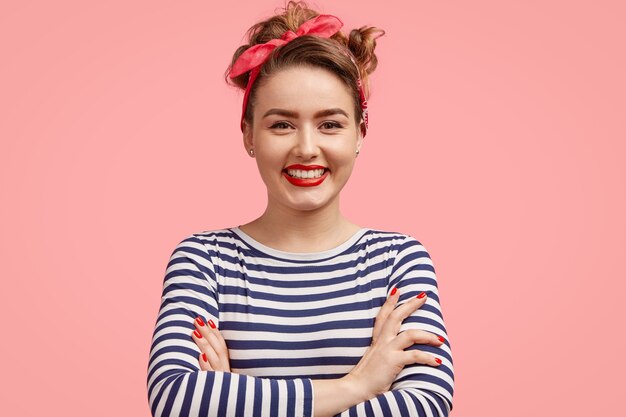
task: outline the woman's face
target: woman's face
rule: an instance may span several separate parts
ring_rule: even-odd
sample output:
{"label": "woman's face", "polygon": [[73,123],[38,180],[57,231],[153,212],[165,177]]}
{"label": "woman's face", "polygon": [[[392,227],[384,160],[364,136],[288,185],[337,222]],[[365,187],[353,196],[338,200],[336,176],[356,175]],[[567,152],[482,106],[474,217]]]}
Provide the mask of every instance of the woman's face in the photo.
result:
{"label": "woman's face", "polygon": [[331,72],[322,68],[292,67],[274,74],[258,87],[255,104],[253,128],[244,130],[244,144],[247,150],[253,148],[261,176],[267,187],[270,204],[278,204],[296,210],[314,210],[338,202],[339,193],[349,178],[353,168],[357,149],[361,147],[362,137],[355,120],[353,99],[349,90],[338,77]]}

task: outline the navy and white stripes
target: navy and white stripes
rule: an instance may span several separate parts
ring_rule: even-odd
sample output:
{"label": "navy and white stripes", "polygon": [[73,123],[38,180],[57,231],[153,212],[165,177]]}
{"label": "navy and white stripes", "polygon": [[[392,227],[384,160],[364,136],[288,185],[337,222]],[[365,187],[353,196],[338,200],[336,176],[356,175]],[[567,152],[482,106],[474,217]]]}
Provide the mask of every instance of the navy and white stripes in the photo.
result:
{"label": "navy and white stripes", "polygon": [[[346,410],[341,416],[448,416],[451,409],[454,381],[452,357],[441,311],[434,267],[424,246],[409,235],[363,228],[345,243],[328,251],[312,253],[295,253],[278,251],[257,242],[237,227],[193,234],[180,242],[171,255],[164,278],[162,298],[151,346],[147,379],[148,396],[152,416],[311,416],[314,408],[312,379],[337,378],[346,374],[358,363],[370,344],[375,317],[394,285],[400,292],[400,304],[424,291],[429,295],[426,304],[404,321],[401,330],[420,329],[445,337],[446,343],[440,347],[416,345],[410,348],[430,352],[444,362],[438,367],[418,364],[404,367],[387,393]],[[231,373],[201,371],[198,362],[199,350],[190,335],[194,328],[194,320],[198,315],[217,324],[229,348]]]}

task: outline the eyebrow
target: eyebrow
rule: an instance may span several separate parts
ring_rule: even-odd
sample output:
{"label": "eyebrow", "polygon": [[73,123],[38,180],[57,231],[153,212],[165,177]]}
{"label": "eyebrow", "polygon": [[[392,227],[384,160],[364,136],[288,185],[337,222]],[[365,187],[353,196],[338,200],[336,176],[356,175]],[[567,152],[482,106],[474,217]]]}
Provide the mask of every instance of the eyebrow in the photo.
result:
{"label": "eyebrow", "polygon": [[[299,118],[299,113],[294,111],[286,110],[287,109],[272,108],[265,113],[262,118],[275,114],[293,118]],[[337,114],[341,114],[348,118],[350,117],[343,109],[339,108],[332,108],[319,111],[314,114],[314,118],[333,115]]]}

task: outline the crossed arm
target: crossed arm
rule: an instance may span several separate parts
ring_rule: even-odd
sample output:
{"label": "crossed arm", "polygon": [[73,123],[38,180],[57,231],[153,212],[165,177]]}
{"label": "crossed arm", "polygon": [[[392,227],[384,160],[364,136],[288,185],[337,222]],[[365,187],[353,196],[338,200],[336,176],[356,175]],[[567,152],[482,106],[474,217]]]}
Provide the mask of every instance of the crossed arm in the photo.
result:
{"label": "crossed arm", "polygon": [[[434,270],[424,249],[417,242],[406,242],[402,249],[406,256],[399,257],[389,281],[389,293],[395,288],[399,289],[388,298],[378,314],[373,332],[373,342],[355,368],[342,378],[328,380],[259,378],[230,372],[228,351],[217,327],[217,304],[211,293],[210,279],[213,271],[199,249],[199,242],[189,238],[178,246],[170,261],[164,285],[163,299],[155,331],[148,372],[148,388],[151,411],[154,416],[219,416],[223,415],[282,416],[331,416],[339,413],[343,416],[447,416],[451,409],[453,384],[452,359],[440,312]],[[195,320],[198,316],[205,317],[204,326]],[[421,298],[416,296],[423,292],[427,295]],[[195,328],[200,336],[191,332]]]}
{"label": "crossed arm", "polygon": [[[403,368],[407,365],[418,363],[433,366],[441,366],[442,360],[432,354],[417,350],[404,350],[417,343],[439,347],[446,341],[443,337],[421,330],[412,329],[399,333],[402,322],[414,311],[426,303],[427,297],[424,292],[395,309],[401,293],[395,287],[390,296],[380,310],[376,319],[372,337],[372,344],[361,360],[352,371],[343,377],[335,379],[313,380],[313,408],[315,417],[333,416],[353,406],[370,400],[389,391],[392,383]],[[205,371],[231,372],[227,346],[214,321],[210,319],[206,324],[199,315],[194,322],[195,330],[190,334],[200,351],[198,359],[200,368]]]}

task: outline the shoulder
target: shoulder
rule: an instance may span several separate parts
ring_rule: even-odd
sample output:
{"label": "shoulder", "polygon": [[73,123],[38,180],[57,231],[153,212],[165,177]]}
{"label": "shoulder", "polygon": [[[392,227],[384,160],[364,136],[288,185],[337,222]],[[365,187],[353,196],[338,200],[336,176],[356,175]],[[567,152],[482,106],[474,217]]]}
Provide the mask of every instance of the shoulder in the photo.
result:
{"label": "shoulder", "polygon": [[370,229],[369,233],[369,238],[373,245],[379,245],[375,250],[386,251],[391,263],[393,272],[403,271],[409,268],[428,269],[434,272],[434,266],[432,260],[428,251],[421,241],[411,235],[401,232]]}
{"label": "shoulder", "polygon": [[368,232],[364,236],[368,242],[370,244],[387,246],[390,250],[394,250],[400,252],[410,248],[426,251],[421,242],[411,235],[395,231],[388,231],[372,228],[368,228]]}
{"label": "shoulder", "polygon": [[205,230],[192,233],[185,236],[179,240],[174,249],[173,254],[180,252],[202,253],[205,255],[214,255],[220,251],[220,249],[227,249],[235,245],[236,235],[232,232],[231,228],[222,228],[224,229]]}

